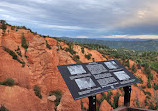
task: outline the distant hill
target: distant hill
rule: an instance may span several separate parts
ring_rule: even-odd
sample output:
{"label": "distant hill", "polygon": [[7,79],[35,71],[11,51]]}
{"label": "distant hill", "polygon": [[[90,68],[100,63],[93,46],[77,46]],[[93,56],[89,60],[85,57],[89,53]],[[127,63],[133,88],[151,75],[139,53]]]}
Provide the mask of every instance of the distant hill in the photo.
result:
{"label": "distant hill", "polygon": [[131,39],[127,38],[87,38],[90,39],[102,40],[111,41],[145,41],[152,40],[156,41],[154,40],[158,41],[158,39],[141,39],[137,38],[133,39],[129,38]]}
{"label": "distant hill", "polygon": [[112,48],[125,48],[134,50],[147,51],[158,51],[158,41],[156,40],[138,39],[134,39],[128,40],[124,39],[116,40],[115,41],[111,39],[109,40],[103,39],[105,38],[100,38],[101,40],[94,39],[80,38],[75,38],[61,37],[62,39],[75,42],[90,44],[97,44],[104,45],[108,46]]}

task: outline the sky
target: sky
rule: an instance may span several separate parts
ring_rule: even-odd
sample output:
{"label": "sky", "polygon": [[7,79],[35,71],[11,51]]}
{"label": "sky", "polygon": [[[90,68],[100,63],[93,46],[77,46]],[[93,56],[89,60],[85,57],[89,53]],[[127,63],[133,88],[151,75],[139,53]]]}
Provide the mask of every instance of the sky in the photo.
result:
{"label": "sky", "polygon": [[0,0],[0,19],[6,20],[8,24],[20,26],[25,26],[29,28],[33,31],[43,35],[49,35],[55,37],[65,37],[88,38],[129,38],[152,39],[158,39],[158,0]]}

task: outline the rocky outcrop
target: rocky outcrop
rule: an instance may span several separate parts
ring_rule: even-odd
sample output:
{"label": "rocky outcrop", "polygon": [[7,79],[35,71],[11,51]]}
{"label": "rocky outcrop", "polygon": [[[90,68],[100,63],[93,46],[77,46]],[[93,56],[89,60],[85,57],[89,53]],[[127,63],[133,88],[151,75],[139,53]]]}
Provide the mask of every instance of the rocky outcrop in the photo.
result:
{"label": "rocky outcrop", "polygon": [[35,96],[34,92],[32,90],[28,90],[28,89],[17,86],[10,87],[6,86],[4,86],[0,85],[0,104],[4,104],[7,109],[9,109],[11,111],[54,111],[52,110],[48,110],[47,103],[48,102],[43,99],[42,100]]}
{"label": "rocky outcrop", "polygon": [[100,111],[111,111],[113,109],[105,99],[101,104],[99,110]]}
{"label": "rocky outcrop", "polygon": [[48,96],[47,99],[54,102],[56,100],[56,96],[52,95],[53,96]]}
{"label": "rocky outcrop", "polygon": [[80,101],[78,100],[75,101],[72,97],[72,96],[69,91],[66,91],[63,96],[60,102],[60,103],[57,108],[57,111],[81,111]]}
{"label": "rocky outcrop", "polygon": [[15,82],[20,86],[27,88],[29,87],[29,70],[27,66],[23,68],[22,69],[22,65],[17,61],[11,58],[13,57],[10,55],[1,48],[3,47],[0,47],[0,81],[2,81],[7,78],[12,78],[17,81]]}

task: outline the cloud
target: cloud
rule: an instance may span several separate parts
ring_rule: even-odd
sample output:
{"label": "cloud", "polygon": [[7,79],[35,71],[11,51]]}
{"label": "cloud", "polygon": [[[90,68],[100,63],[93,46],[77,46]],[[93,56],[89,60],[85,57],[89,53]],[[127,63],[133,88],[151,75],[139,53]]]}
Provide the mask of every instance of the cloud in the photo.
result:
{"label": "cloud", "polygon": [[52,28],[59,29],[66,29],[75,30],[78,29],[76,30],[84,29],[84,28],[76,26],[65,26],[55,25],[41,24],[40,23],[40,27],[50,28],[54,29]]}
{"label": "cloud", "polygon": [[24,25],[29,27],[33,27],[33,29],[40,33],[42,29],[45,30],[47,29],[48,34],[52,33],[52,31],[57,33],[56,37],[60,35],[67,36],[80,36],[97,37],[108,35],[157,35],[158,33],[157,28],[158,30],[158,14],[157,16],[158,10],[157,6],[158,2],[157,0],[148,1],[150,0],[140,0],[136,1],[130,0],[78,0],[80,1],[74,0],[17,0],[6,0],[1,2],[0,7],[0,18],[9,21],[9,23],[19,25]]}
{"label": "cloud", "polygon": [[90,38],[87,36],[76,36],[76,38]]}
{"label": "cloud", "polygon": [[110,36],[104,36],[101,38],[124,38],[129,39],[127,38],[132,39],[158,39],[158,35],[112,35]]}

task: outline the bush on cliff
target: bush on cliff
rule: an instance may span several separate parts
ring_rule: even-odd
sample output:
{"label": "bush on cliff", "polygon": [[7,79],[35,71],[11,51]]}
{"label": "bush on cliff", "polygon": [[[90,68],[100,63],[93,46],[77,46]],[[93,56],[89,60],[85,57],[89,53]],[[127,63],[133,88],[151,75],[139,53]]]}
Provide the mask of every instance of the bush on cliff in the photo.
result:
{"label": "bush on cliff", "polygon": [[0,24],[1,22],[2,24],[0,28],[3,30],[3,33],[4,35],[7,28],[6,21],[4,20],[0,20]]}
{"label": "bush on cliff", "polygon": [[[16,83],[15,82],[12,78],[9,78],[5,79],[2,83],[1,81],[0,85],[12,86]],[[0,111],[1,111],[1,110],[0,109]]]}
{"label": "bush on cliff", "polygon": [[42,99],[41,91],[39,86],[35,85],[34,88],[35,95],[41,99]]}
{"label": "bush on cliff", "polygon": [[91,55],[90,53],[86,55],[85,53],[85,59],[86,57],[89,61],[91,58],[92,54]]}
{"label": "bush on cliff", "polygon": [[1,111],[10,111],[3,105],[1,105],[0,110]]}
{"label": "bush on cliff", "polygon": [[114,109],[118,107],[118,105],[119,97],[121,96],[118,91],[117,93],[113,98],[113,105],[112,105]]}
{"label": "bush on cliff", "polygon": [[84,55],[84,47],[82,47],[81,50]]}
{"label": "bush on cliff", "polygon": [[47,39],[46,42],[46,47],[49,49],[51,49],[51,45],[48,44]]}
{"label": "bush on cliff", "polygon": [[132,72],[135,73],[137,71],[134,63],[132,66]]}
{"label": "bush on cliff", "polygon": [[24,36],[24,33],[22,33],[21,42],[21,46],[26,49],[28,48],[28,46],[26,40]]}
{"label": "bush on cliff", "polygon": [[49,96],[55,95],[56,96],[56,100],[53,102],[55,102],[55,106],[58,106],[62,97],[62,93],[61,90],[58,89],[58,90],[51,91],[49,94]]}
{"label": "bush on cliff", "polygon": [[25,62],[18,59],[18,57],[15,52],[6,47],[3,47],[3,50],[10,54],[14,60],[16,60],[23,65],[22,66],[23,68],[25,66]]}
{"label": "bush on cliff", "polygon": [[8,48],[7,47],[3,47],[4,51],[8,52],[12,57],[13,59],[17,60],[18,59],[16,53]]}

